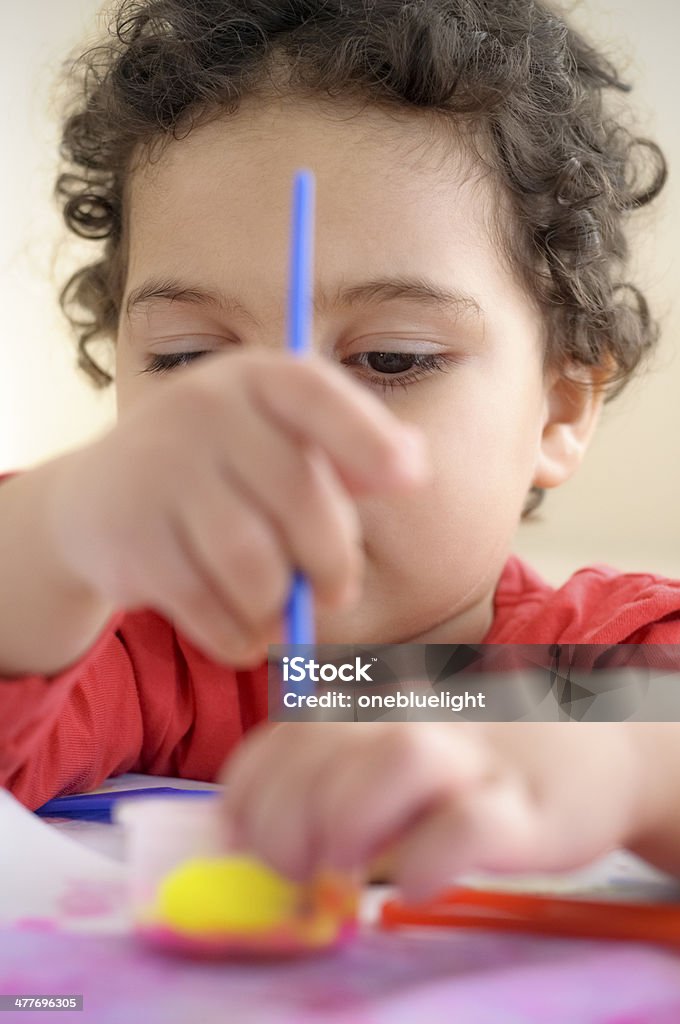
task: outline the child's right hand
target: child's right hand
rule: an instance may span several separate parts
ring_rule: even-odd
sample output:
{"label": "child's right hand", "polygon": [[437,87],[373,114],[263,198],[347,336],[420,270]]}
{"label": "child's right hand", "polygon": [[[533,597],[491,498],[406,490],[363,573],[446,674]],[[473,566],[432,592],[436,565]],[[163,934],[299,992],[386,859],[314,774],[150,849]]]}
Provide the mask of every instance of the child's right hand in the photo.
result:
{"label": "child's right hand", "polygon": [[427,476],[421,439],[392,415],[380,400],[338,368],[314,356],[302,361],[283,353],[238,353],[212,355],[164,380],[101,439],[67,457],[50,502],[51,531],[61,560],[76,578],[106,602],[123,608],[152,607],[170,620],[213,659],[245,668],[264,658],[268,643],[283,642],[282,619],[294,566],[310,579],[317,599],[335,608],[357,599],[364,559],[354,495],[407,490]]}

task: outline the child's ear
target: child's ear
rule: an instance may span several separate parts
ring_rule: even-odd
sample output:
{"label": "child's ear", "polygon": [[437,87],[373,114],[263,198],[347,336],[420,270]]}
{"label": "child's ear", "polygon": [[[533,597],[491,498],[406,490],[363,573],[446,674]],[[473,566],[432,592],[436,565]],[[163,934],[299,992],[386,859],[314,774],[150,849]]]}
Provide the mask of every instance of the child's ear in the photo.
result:
{"label": "child's ear", "polygon": [[578,377],[587,387],[577,386],[562,374],[558,374],[546,391],[545,401],[544,424],[536,464],[533,486],[540,488],[553,488],[559,486],[571,477],[582,461],[597,425],[605,395],[598,383],[603,374],[591,369],[579,367]]}

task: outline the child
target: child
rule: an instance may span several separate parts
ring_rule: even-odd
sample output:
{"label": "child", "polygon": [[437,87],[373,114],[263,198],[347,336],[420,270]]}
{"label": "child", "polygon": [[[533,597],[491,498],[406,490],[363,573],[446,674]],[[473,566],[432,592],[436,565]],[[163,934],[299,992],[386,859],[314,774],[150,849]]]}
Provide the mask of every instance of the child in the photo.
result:
{"label": "child", "polygon": [[[625,281],[625,215],[655,198],[665,179],[665,160],[655,144],[632,138],[603,108],[605,90],[625,89],[612,65],[547,7],[531,0],[324,0],[149,0],[116,4],[116,40],[84,55],[81,97],[64,125],[62,152],[71,164],[56,186],[67,223],[79,235],[106,240],[102,256],[76,273],[61,295],[91,312],[92,324],[80,327],[80,365],[99,383],[111,382],[86,351],[96,334],[115,339],[118,425],[97,441],[5,482],[0,491],[5,612],[0,623],[0,780],[30,807],[129,770],[226,781],[226,806],[244,842],[289,876],[302,878],[323,861],[360,867],[389,846],[406,896],[424,896],[460,870],[567,870],[621,844],[680,873],[680,726],[673,724],[267,724],[266,645],[282,641],[282,613],[294,565],[309,575],[317,600],[317,637],[321,643],[679,643],[680,581],[586,567],[555,591],[511,553],[514,531],[547,490],[571,478],[585,455],[604,402],[619,394],[657,338],[643,295]],[[302,363],[283,352],[291,182],[299,166],[314,170],[317,189],[314,356]]]}

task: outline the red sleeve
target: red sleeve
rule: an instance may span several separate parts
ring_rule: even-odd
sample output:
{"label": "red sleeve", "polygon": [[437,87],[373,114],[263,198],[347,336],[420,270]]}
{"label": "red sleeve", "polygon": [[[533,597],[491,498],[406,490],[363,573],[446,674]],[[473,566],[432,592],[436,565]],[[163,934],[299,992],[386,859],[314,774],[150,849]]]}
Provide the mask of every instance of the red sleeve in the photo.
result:
{"label": "red sleeve", "polygon": [[[496,591],[494,624],[484,640],[488,644],[543,644],[560,643],[606,645],[680,645],[680,581],[651,573],[624,573],[604,564],[589,566],[574,573],[558,588],[550,586],[529,566],[515,556],[510,556]],[[656,652],[661,659],[664,652]]]}
{"label": "red sleeve", "polygon": [[0,677],[0,783],[33,810],[54,796],[93,789],[108,776],[135,769],[142,745],[142,720],[139,699],[130,661],[116,631],[117,626],[125,615],[121,611],[111,620],[89,651],[76,663],[55,676],[25,675],[13,679]]}
{"label": "red sleeve", "polygon": [[254,669],[239,671],[213,662],[154,611],[146,609],[117,615],[108,625],[91,649],[79,662],[55,677],[27,676],[0,680],[0,783],[33,810],[54,796],[93,789],[109,776],[131,771],[213,781],[230,752],[248,729],[267,717],[267,661]]}

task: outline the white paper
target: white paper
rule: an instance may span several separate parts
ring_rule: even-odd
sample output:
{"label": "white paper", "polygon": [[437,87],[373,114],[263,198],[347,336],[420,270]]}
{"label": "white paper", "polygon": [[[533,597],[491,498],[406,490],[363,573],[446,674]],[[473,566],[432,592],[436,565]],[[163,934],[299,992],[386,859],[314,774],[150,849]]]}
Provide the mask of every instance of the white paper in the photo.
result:
{"label": "white paper", "polygon": [[105,931],[127,930],[128,926],[125,910],[125,868],[123,864],[71,838],[40,819],[20,803],[6,790],[0,788],[0,925],[9,925],[32,919],[46,926],[50,922],[70,930]]}

